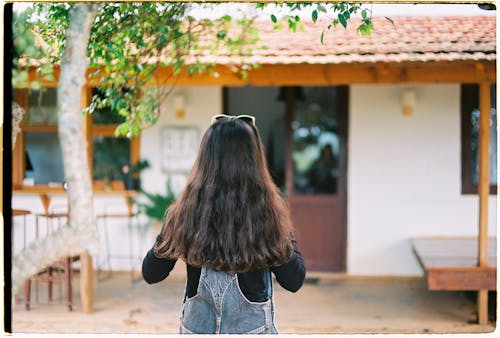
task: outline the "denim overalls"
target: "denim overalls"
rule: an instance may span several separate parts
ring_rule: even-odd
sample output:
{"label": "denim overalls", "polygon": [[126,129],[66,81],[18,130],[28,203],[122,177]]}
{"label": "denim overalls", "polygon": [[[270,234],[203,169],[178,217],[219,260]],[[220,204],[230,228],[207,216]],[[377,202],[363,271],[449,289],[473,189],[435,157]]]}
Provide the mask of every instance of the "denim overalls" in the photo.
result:
{"label": "denim overalls", "polygon": [[180,315],[180,333],[221,334],[278,334],[274,321],[273,287],[270,270],[265,269],[265,282],[268,300],[264,302],[250,302],[243,294],[239,286],[237,275],[221,271],[216,271],[202,267],[196,296],[189,298],[184,298]]}

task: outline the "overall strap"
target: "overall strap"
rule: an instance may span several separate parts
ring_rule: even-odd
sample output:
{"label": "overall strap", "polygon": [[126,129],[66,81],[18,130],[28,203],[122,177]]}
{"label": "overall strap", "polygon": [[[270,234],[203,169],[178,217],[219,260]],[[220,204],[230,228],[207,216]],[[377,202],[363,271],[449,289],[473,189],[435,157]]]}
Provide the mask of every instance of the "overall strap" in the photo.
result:
{"label": "overall strap", "polygon": [[269,300],[270,298],[271,300],[273,293],[272,277],[271,274],[270,269],[265,269],[264,272],[264,281],[266,290],[266,294]]}

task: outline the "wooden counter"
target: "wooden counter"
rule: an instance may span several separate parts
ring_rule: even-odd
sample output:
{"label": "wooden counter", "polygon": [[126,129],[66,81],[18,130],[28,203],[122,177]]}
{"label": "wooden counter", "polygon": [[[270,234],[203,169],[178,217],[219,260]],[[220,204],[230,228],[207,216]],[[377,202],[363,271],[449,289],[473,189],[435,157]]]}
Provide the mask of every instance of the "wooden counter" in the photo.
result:
{"label": "wooden counter", "polygon": [[[67,191],[61,186],[36,185],[34,186],[23,186],[22,188],[14,189],[13,192],[13,196],[20,195],[37,195],[40,197],[45,213],[48,213],[50,205],[51,197],[53,195],[66,195]],[[112,189],[94,189],[93,192],[94,195],[112,196],[116,196],[116,195],[125,197],[127,206],[130,212],[132,205],[129,197],[132,197],[138,194],[138,190]]]}

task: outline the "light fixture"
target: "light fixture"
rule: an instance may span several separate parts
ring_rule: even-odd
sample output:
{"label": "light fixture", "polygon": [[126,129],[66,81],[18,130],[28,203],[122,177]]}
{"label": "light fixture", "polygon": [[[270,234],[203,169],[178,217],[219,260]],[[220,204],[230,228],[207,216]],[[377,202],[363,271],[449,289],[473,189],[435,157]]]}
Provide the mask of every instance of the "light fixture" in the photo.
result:
{"label": "light fixture", "polygon": [[415,90],[406,88],[401,93],[401,99],[402,111],[403,115],[407,116],[411,116],[413,114],[415,106],[416,100]]}
{"label": "light fixture", "polygon": [[173,100],[173,105],[176,115],[177,119],[181,119],[185,117],[186,109],[186,99],[184,94],[183,93],[179,93],[174,95]]}

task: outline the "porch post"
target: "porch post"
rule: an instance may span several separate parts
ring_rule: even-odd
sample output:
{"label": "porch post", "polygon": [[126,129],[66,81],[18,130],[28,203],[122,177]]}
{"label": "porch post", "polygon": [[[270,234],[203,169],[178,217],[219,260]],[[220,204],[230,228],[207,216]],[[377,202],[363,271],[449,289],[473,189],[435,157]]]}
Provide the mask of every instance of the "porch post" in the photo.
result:
{"label": "porch post", "polygon": [[290,204],[290,198],[293,194],[294,187],[293,178],[294,174],[293,161],[293,134],[292,125],[294,110],[294,97],[293,88],[288,86],[283,87],[285,99],[285,128],[286,132],[285,153],[285,187],[286,195]]}
{"label": "porch post", "polygon": [[[479,88],[479,107],[480,111],[479,124],[479,156],[478,154],[479,168],[478,193],[479,197],[479,225],[478,246],[479,250],[478,255],[478,266],[483,267],[488,266],[488,203],[490,186],[489,173],[490,168],[489,159],[490,123],[490,82],[481,82]],[[478,290],[477,302],[478,310],[478,320],[479,324],[487,324],[488,320],[488,289]]]}
{"label": "porch post", "polygon": [[[92,313],[94,309],[94,299],[93,286],[94,274],[92,257],[87,250],[80,254],[80,296],[82,307],[82,311],[85,313]],[[91,156],[92,138],[91,134],[92,122],[90,114],[82,117],[84,119],[83,124],[84,131],[83,129],[84,136],[87,142],[87,152],[89,167],[89,173],[92,183],[93,171],[92,158]],[[91,94],[90,89],[85,85],[82,90],[81,101],[82,110],[88,106],[88,102]]]}

